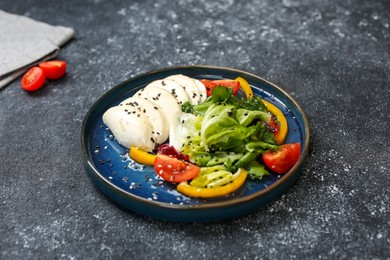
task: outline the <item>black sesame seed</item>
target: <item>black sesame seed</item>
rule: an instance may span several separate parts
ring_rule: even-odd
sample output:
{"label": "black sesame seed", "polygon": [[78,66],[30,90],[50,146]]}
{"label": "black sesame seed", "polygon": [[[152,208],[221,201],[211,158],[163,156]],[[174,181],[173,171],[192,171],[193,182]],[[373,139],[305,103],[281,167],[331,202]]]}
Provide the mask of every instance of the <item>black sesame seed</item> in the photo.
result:
{"label": "black sesame seed", "polygon": [[164,87],[166,85],[165,81],[162,81],[161,83]]}
{"label": "black sesame seed", "polygon": [[155,106],[154,109],[157,110],[158,110],[158,107]]}
{"label": "black sesame seed", "polygon": [[155,141],[152,137],[151,139],[152,143],[155,143]]}

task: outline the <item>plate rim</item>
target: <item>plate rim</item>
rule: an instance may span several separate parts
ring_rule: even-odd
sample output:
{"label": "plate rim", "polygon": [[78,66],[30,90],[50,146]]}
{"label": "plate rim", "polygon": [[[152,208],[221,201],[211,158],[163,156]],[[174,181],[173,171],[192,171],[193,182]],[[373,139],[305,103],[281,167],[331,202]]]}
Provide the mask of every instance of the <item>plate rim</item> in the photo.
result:
{"label": "plate rim", "polygon": [[[167,209],[182,210],[190,210],[213,209],[231,207],[254,200],[263,196],[276,190],[294,176],[306,159],[309,151],[310,133],[310,126],[306,115],[302,108],[293,97],[292,97],[277,85],[255,74],[238,69],[220,66],[202,65],[186,65],[184,66],[172,66],[148,71],[129,78],[117,84],[97,99],[88,111],[83,120],[81,128],[81,137],[80,139],[81,151],[84,163],[88,169],[92,173],[111,190],[139,203],[143,203],[148,205]],[[149,200],[131,193],[118,187],[102,176],[102,175],[94,166],[91,159],[88,155],[87,142],[85,135],[88,120],[100,103],[121,87],[132,81],[149,76],[165,72],[180,70],[190,70],[192,69],[205,69],[227,71],[243,75],[247,75],[265,83],[283,94],[297,109],[303,120],[306,135],[303,137],[305,143],[299,160],[290,171],[283,175],[273,184],[261,190],[247,196],[219,202],[212,202],[193,205],[179,204],[173,204],[164,202]]]}

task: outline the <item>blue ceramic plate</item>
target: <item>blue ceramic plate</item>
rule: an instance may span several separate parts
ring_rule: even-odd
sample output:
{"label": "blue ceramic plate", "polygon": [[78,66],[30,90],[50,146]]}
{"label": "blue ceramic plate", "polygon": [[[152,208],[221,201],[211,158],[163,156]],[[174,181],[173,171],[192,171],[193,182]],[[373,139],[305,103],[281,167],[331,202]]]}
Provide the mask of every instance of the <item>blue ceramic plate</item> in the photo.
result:
{"label": "blue ceramic plate", "polygon": [[[182,67],[173,67],[149,72],[130,79],[111,89],[96,102],[87,114],[82,126],[81,139],[82,154],[88,174],[100,190],[114,201],[134,212],[166,220],[191,222],[198,221],[212,221],[236,217],[250,212],[281,196],[300,176],[300,168],[306,157],[309,147],[309,127],[307,119],[302,109],[290,96],[277,86],[261,78],[243,71],[228,68],[205,66],[186,66]],[[282,176],[274,174],[265,177],[260,181],[247,180],[245,184],[235,193],[225,197],[213,199],[196,199],[185,196],[177,192],[174,185],[163,181],[157,177],[151,166],[145,166],[135,163],[128,155],[128,150],[118,144],[110,131],[102,122],[102,116],[104,112],[132,95],[152,81],[176,74],[181,74],[200,79],[233,79],[239,76],[245,78],[252,87],[255,94],[275,104],[285,114],[289,127],[286,143],[301,142],[301,156],[299,162],[286,174]]]}

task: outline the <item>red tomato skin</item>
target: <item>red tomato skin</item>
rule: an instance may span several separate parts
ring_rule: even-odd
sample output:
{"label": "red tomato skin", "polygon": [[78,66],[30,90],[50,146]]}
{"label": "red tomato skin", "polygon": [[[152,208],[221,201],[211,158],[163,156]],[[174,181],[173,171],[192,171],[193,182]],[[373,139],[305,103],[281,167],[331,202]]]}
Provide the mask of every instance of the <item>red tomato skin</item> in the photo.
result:
{"label": "red tomato skin", "polygon": [[41,88],[44,84],[46,80],[46,76],[42,69],[36,66],[34,66],[27,71],[22,78],[21,83],[22,88],[26,90],[27,91],[35,91]]}
{"label": "red tomato skin", "polygon": [[301,148],[300,143],[293,143],[289,144],[282,144],[277,152],[270,151],[263,153],[262,157],[265,165],[271,170],[277,173],[282,174],[286,173],[296,164],[300,157],[300,152]]}
{"label": "red tomato skin", "polygon": [[238,91],[240,87],[240,83],[238,81],[234,80],[213,80],[201,79],[203,80],[199,80],[205,85],[206,88],[207,96],[211,96],[213,88],[217,86],[222,86],[233,89],[233,95],[235,95]]}
{"label": "red tomato skin", "polygon": [[43,70],[46,75],[46,77],[53,80],[58,79],[64,76],[66,71],[67,64],[65,61],[59,60],[54,60],[45,62],[39,64],[39,67]]}
{"label": "red tomato skin", "polygon": [[238,91],[240,89],[240,85],[239,81],[233,80],[215,80],[214,83],[216,83],[218,85],[228,87],[233,89],[233,95],[235,95]]}
{"label": "red tomato skin", "polygon": [[166,155],[158,154],[154,162],[154,168],[157,174],[165,180],[171,182],[177,183],[189,180],[195,177],[200,171],[199,167],[190,163],[177,159]]}

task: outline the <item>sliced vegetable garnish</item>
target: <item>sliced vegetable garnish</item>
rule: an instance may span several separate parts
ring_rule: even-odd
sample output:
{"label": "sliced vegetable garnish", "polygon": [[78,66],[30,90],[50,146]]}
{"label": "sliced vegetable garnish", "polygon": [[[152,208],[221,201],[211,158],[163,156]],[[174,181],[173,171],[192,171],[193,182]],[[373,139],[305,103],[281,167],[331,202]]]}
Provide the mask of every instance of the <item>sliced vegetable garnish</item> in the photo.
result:
{"label": "sliced vegetable garnish", "polygon": [[232,89],[233,91],[233,95],[235,95],[238,91],[240,87],[240,82],[239,82],[235,80],[227,80],[229,79],[223,80],[212,80],[202,79],[204,80],[199,80],[206,86],[207,96],[211,96],[212,95],[212,91],[215,87],[220,86],[221,86]]}
{"label": "sliced vegetable garnish", "polygon": [[249,84],[245,79],[241,77],[236,77],[238,78],[234,79],[240,83],[240,87],[244,92],[246,96],[247,99],[248,97],[248,99],[253,97],[254,96],[253,93],[252,89]]}
{"label": "sliced vegetable garnish", "polygon": [[189,180],[193,178],[200,172],[200,168],[193,164],[165,155],[159,154],[156,158],[154,162],[154,168],[157,174],[167,181],[177,183]]}
{"label": "sliced vegetable garnish", "polygon": [[154,161],[156,157],[155,155],[147,152],[137,147],[132,147],[130,148],[130,152],[129,154],[132,159],[137,162],[146,165],[154,165]]}
{"label": "sliced vegetable garnish", "polygon": [[300,143],[292,143],[290,144],[285,144],[279,147],[278,151],[269,151],[262,154],[263,161],[268,168],[277,173],[281,174],[286,173],[296,164],[299,159],[300,155]]}
{"label": "sliced vegetable garnish", "polygon": [[[278,145],[279,145],[283,144],[288,132],[288,126],[287,121],[281,110],[271,103],[265,100],[262,100],[263,102],[266,106],[268,111],[270,112],[276,117],[279,124],[279,128],[278,131],[274,132],[275,140]],[[274,127],[277,125],[273,125]],[[272,128],[272,123],[271,126]]]}
{"label": "sliced vegetable garnish", "polygon": [[243,169],[239,169],[234,175],[236,175],[233,181],[225,185],[211,188],[206,188],[198,187],[190,185],[187,181],[182,182],[177,186],[177,190],[181,193],[188,196],[193,197],[206,198],[210,198],[224,196],[233,192],[239,189],[244,183],[248,175],[247,171]]}

